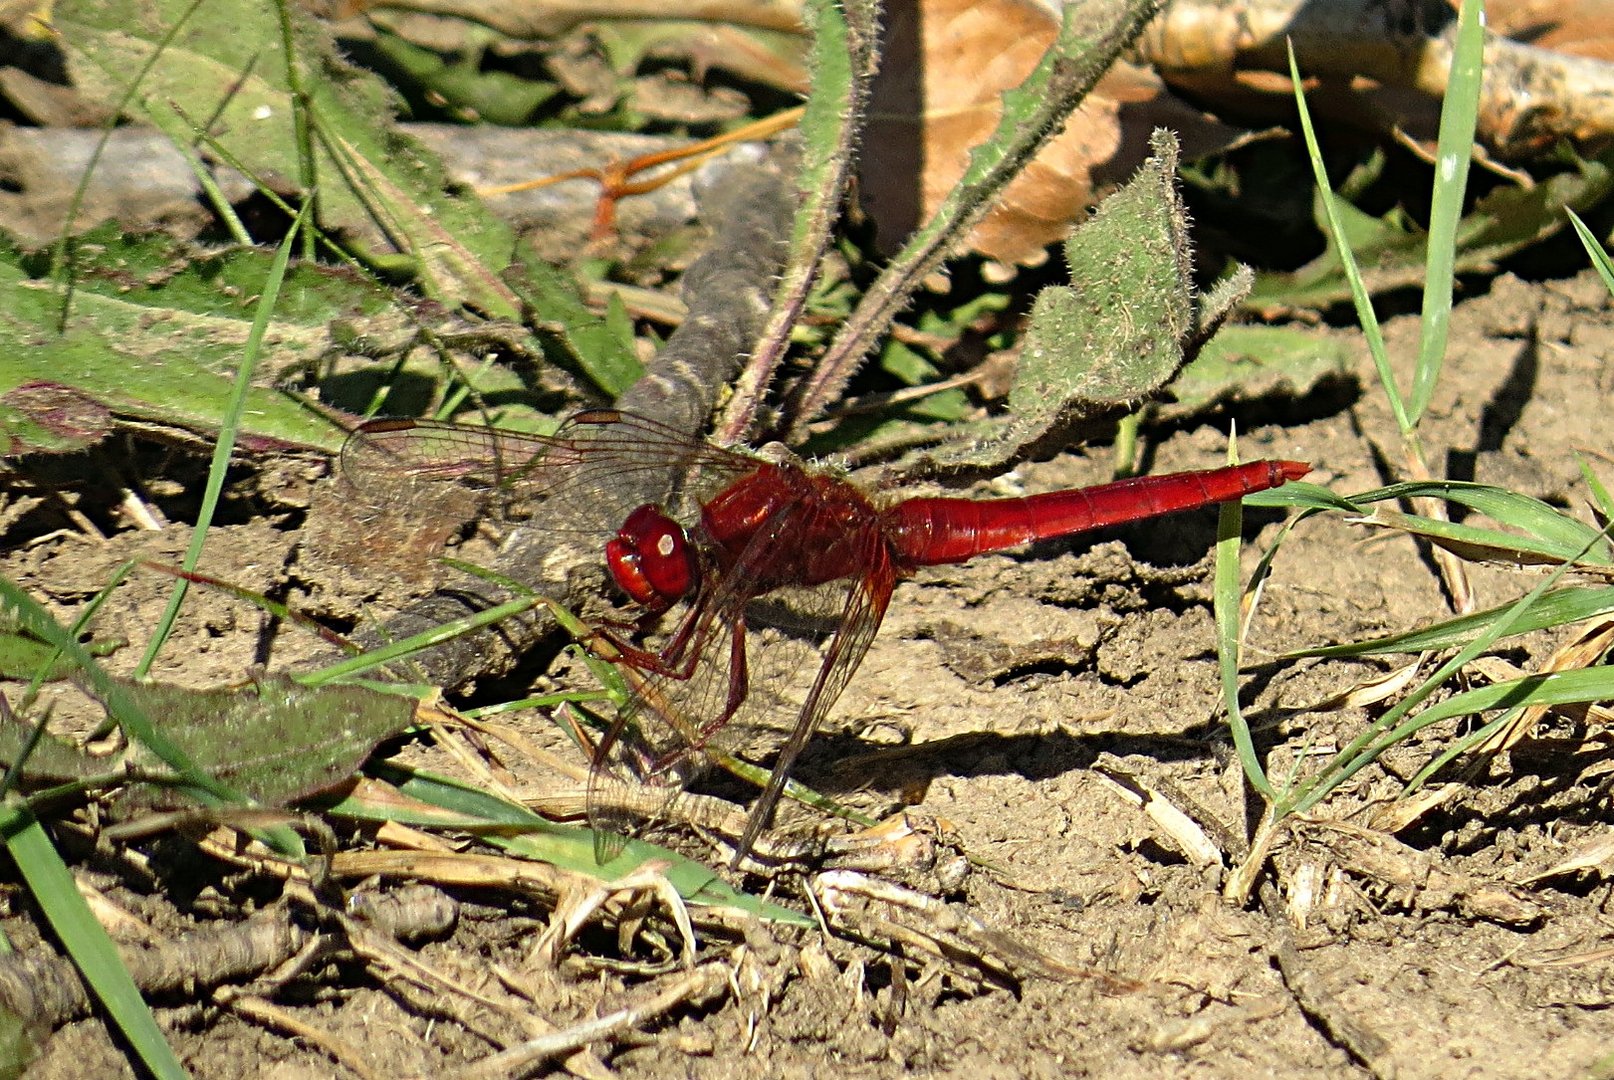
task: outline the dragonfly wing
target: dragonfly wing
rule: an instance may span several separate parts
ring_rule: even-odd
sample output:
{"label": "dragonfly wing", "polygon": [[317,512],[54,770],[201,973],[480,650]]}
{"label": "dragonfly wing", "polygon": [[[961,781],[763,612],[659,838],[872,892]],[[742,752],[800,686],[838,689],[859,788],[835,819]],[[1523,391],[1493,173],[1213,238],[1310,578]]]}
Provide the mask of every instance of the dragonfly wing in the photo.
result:
{"label": "dragonfly wing", "polygon": [[[590,822],[612,833],[634,817],[662,818],[687,785],[754,733],[764,732],[781,711],[778,695],[793,684],[800,668],[819,656],[816,640],[833,635],[829,631],[773,641],[755,656],[748,648],[749,613],[761,581],[774,580],[782,549],[793,548],[811,507],[795,502],[779,509],[761,525],[727,571],[708,573],[700,591],[653,655],[626,655],[617,665],[635,690],[602,743],[590,778]],[[833,605],[815,604],[837,629],[847,604],[845,581],[813,591],[834,593]]]}
{"label": "dragonfly wing", "polygon": [[657,670],[623,666],[636,691],[605,739],[590,780],[590,819],[598,827],[614,833],[634,817],[662,817],[687,785],[752,733],[777,727],[780,688],[796,684],[800,668],[811,666],[816,673],[799,705],[767,785],[747,820],[738,853],[743,858],[769,820],[792,765],[861,662],[881,622],[897,576],[887,546],[876,531],[861,539],[863,575],[788,592],[798,601],[791,610],[809,616],[793,640],[775,640],[757,656],[747,651],[748,610],[757,601],[756,582],[768,580],[783,547],[793,545],[812,509],[798,504],[782,508],[755,534],[733,566],[698,597],[659,653]]}
{"label": "dragonfly wing", "polygon": [[876,537],[871,537],[863,575],[849,581],[843,612],[789,736],[779,751],[766,785],[748,817],[746,827],[735,850],[735,866],[742,862],[770,821],[794,763],[860,665],[879,628],[895,586],[896,576],[887,547]]}
{"label": "dragonfly wing", "polygon": [[662,820],[685,788],[709,769],[714,754],[725,753],[740,727],[730,722],[754,705],[746,637],[747,615],[761,567],[773,556],[780,538],[799,525],[799,508],[786,506],[759,529],[728,573],[707,573],[699,590],[654,652],[626,653],[615,663],[633,691],[599,746],[589,776],[588,815],[596,837],[596,853],[603,862],[620,850],[622,837],[636,819]]}
{"label": "dragonfly wing", "polygon": [[475,493],[487,502],[517,461],[541,461],[565,444],[539,435],[507,439],[495,430],[417,420],[377,420],[362,425],[346,440],[340,458],[342,475],[362,497],[380,504],[427,512],[446,490]]}
{"label": "dragonfly wing", "polygon": [[596,750],[588,784],[588,818],[595,835],[596,856],[602,864],[619,853],[625,835],[635,820],[664,818],[672,801],[708,767],[708,758],[703,749],[708,734],[702,729],[721,709],[731,686],[735,649],[743,650],[740,670],[743,676],[744,621],[735,624],[722,605],[728,597],[715,589],[703,588],[688,606],[660,652],[641,656],[625,652],[615,663],[632,691]]}
{"label": "dragonfly wing", "polygon": [[712,445],[645,418],[613,410],[593,410],[570,417],[551,437],[496,428],[422,420],[379,420],[362,425],[347,441],[342,453],[342,471],[363,495],[430,502],[434,486],[448,485],[482,494],[487,512],[509,521],[527,520],[548,504],[563,511],[544,523],[560,532],[614,531],[634,508],[647,502],[672,506],[668,493],[686,490],[696,499],[714,492],[757,465],[753,458]]}
{"label": "dragonfly wing", "polygon": [[688,525],[697,518],[699,505],[742,475],[757,468],[757,460],[743,453],[726,450],[642,416],[604,408],[576,414],[554,436],[566,442],[578,456],[577,465],[564,469],[546,468],[516,479],[513,486],[527,500],[561,501],[565,506],[605,520],[614,532],[632,510],[648,502],[662,506]]}

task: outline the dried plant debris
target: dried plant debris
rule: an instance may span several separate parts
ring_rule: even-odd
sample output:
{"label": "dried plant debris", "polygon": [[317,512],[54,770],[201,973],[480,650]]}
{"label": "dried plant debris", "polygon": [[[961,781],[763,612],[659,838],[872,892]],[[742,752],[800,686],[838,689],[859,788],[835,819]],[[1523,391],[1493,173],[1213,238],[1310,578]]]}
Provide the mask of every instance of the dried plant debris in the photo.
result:
{"label": "dried plant debris", "polygon": [[1523,889],[1508,882],[1492,880],[1462,869],[1435,854],[1410,847],[1387,834],[1346,823],[1313,821],[1295,826],[1303,860],[1318,860],[1331,864],[1360,879],[1387,904],[1414,912],[1447,910],[1512,926],[1528,926],[1543,918],[1546,908]]}

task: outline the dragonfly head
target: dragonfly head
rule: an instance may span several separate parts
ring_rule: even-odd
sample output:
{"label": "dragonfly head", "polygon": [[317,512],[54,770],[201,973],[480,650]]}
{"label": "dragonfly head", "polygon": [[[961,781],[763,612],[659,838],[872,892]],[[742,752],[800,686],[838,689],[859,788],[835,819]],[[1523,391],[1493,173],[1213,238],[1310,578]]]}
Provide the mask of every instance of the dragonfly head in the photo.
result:
{"label": "dragonfly head", "polygon": [[631,599],[652,612],[664,611],[690,592],[698,581],[699,571],[692,545],[685,529],[654,504],[644,504],[632,512],[606,547],[606,563],[613,580]]}

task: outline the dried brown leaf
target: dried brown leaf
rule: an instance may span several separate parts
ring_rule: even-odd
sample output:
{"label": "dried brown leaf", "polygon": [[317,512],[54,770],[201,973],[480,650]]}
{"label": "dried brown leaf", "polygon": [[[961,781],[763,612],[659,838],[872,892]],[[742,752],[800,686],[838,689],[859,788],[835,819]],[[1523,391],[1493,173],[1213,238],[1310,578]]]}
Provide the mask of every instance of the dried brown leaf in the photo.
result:
{"label": "dried brown leaf", "polygon": [[[1038,62],[1058,30],[1058,12],[1034,0],[927,0],[893,9],[888,15],[881,71],[875,82],[862,174],[865,205],[877,222],[882,245],[891,250],[933,213],[963,174],[971,150],[985,140],[1000,120],[1000,94],[1018,85]],[[1060,132],[1003,194],[998,206],[972,232],[966,244],[973,250],[1002,264],[1034,265],[1085,216],[1103,188],[1131,174],[1150,155],[1149,134],[1160,125],[1192,133],[1183,153],[1190,158],[1236,141],[1243,133],[1211,120],[1171,94],[1151,70],[1120,63],[1105,76]]]}

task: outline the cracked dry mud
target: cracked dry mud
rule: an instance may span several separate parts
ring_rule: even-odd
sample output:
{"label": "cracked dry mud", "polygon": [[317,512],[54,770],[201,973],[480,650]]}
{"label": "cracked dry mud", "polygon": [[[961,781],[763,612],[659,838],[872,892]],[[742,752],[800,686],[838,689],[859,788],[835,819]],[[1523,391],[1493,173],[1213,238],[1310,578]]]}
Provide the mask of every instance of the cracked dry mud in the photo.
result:
{"label": "cracked dry mud", "polygon": [[[877,642],[797,774],[866,807],[914,796],[977,862],[947,909],[1038,952],[1064,971],[1023,975],[1010,990],[908,946],[899,956],[857,941],[776,927],[702,935],[700,961],[727,964],[734,981],[570,1062],[579,1075],[747,1077],[809,1075],[1425,1077],[1589,1076],[1614,1040],[1606,884],[1595,874],[1524,883],[1607,826],[1606,743],[1540,740],[1501,759],[1380,854],[1417,875],[1373,877],[1368,859],[1341,863],[1326,831],[1310,831],[1277,853],[1272,907],[1231,908],[1219,898],[1226,867],[1196,863],[1116,780],[1161,793],[1211,835],[1237,844],[1255,818],[1221,722],[1206,565],[1214,518],[1208,513],[923,572],[900,588]],[[1614,396],[1614,318],[1602,286],[1586,276],[1534,286],[1504,276],[1456,310],[1450,363],[1424,432],[1452,475],[1504,485],[1586,514],[1575,453],[1608,475],[1610,446],[1600,405]],[[1410,628],[1446,613],[1436,576],[1413,543],[1320,517],[1302,525],[1279,553],[1251,638],[1244,685],[1272,763],[1349,740],[1369,713],[1304,708],[1384,669],[1364,661],[1276,662],[1282,650]],[[613,931],[587,930],[552,969],[528,956],[549,909],[519,895],[464,889],[456,929],[417,945],[420,960],[471,982],[506,964],[538,992],[532,1015],[561,1029],[649,998],[680,973],[647,976],[589,962],[621,954]],[[377,1076],[455,1075],[494,1050],[489,1038],[530,1038],[431,1015],[420,1003],[431,993],[380,983],[353,960],[324,961],[264,995],[289,1017],[348,1042]],[[186,838],[143,841],[144,868],[64,842],[87,878],[164,939],[273,903],[279,886],[195,854]],[[1395,433],[1363,356],[1353,377],[1303,401],[1261,407],[1289,422],[1240,432],[1242,454],[1310,459],[1319,481],[1346,492],[1380,485]],[[235,520],[212,533],[202,570],[322,613],[373,611],[378,587],[315,565],[299,546],[300,511],[242,498]],[[157,998],[159,1018],[195,1076],[288,1078],[337,1074],[327,1054],[260,1017],[198,1005],[206,994],[181,990]],[[313,647],[295,631],[269,634],[255,609],[206,588],[196,590],[155,676],[195,686],[238,681],[260,662],[283,668]],[[101,542],[63,533],[7,549],[0,570],[62,615],[71,613],[131,554],[177,559],[189,535],[177,524],[156,533],[124,530]],[[49,1041],[31,1076],[73,1078],[129,1074],[101,1021],[74,1020]],[[1354,779],[1316,815],[1343,819],[1392,793],[1453,731],[1438,724]],[[141,641],[168,593],[168,579],[136,575],[113,594],[96,631]],[[1153,472],[1219,464],[1226,415],[1156,434]],[[1021,468],[1028,491],[1100,481],[1108,463],[1103,448]],[[1476,568],[1482,606],[1525,591],[1536,572]],[[4,893],[6,933],[23,949],[38,941],[35,913],[15,886]],[[1299,927],[1282,905],[1319,865],[1328,883]],[[1538,914],[1523,923],[1461,899],[1495,887]],[[1536,634],[1506,653],[1526,668],[1559,642]],[[574,751],[542,718],[524,718],[528,734],[561,755]],[[1252,514],[1246,571],[1278,519]],[[1393,355],[1414,352],[1416,327],[1402,319],[1388,329]],[[505,754],[522,784],[558,782]],[[149,452],[140,467],[202,468]],[[779,898],[802,905],[798,882],[781,880]],[[403,752],[446,768],[419,745]],[[125,671],[135,649],[108,661]],[[1541,735],[1577,734],[1559,722]]]}

